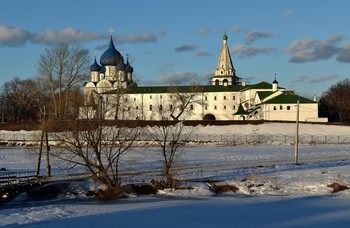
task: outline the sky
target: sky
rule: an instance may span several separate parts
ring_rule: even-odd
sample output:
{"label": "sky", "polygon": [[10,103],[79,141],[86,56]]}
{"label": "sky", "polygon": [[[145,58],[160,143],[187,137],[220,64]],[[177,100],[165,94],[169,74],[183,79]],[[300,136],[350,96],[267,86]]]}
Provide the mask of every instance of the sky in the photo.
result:
{"label": "sky", "polygon": [[100,57],[106,49],[109,42],[109,29],[113,28],[113,37],[116,48],[125,56],[129,56],[130,62],[134,69],[134,77],[140,85],[168,85],[178,81],[184,84],[198,83],[207,85],[215,70],[222,46],[222,38],[226,31],[228,38],[228,44],[237,75],[250,85],[264,80],[270,83],[276,78],[280,86],[308,97],[319,96],[331,86],[344,79],[349,77],[350,60],[349,15],[350,1],[344,0],[220,0],[215,1],[183,0],[172,1],[148,0],[115,1],[111,0],[62,0],[58,1],[36,0],[27,1],[19,0],[1,0],[0,29],[0,85],[17,77],[22,79],[33,78],[37,75],[37,64],[40,56],[46,48],[51,48],[60,43],[72,44],[77,43],[88,49],[92,65],[95,54],[98,62]]}

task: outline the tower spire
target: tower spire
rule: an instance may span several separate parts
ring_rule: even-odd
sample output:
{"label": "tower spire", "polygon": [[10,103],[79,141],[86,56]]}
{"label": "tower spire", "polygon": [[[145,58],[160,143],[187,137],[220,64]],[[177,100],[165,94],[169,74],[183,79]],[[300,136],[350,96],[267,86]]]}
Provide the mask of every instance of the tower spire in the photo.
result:
{"label": "tower spire", "polygon": [[223,37],[223,43],[222,48],[218,62],[217,67],[216,67],[214,76],[212,79],[212,84],[215,85],[230,85],[237,84],[238,79],[236,75],[235,74],[235,69],[234,69],[231,57],[227,43],[228,37],[226,34],[226,28]]}

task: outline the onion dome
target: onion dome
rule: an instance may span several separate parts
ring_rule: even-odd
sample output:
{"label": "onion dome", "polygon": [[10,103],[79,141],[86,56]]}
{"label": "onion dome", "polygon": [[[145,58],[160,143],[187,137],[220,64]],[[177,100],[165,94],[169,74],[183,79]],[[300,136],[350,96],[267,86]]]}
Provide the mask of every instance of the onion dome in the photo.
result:
{"label": "onion dome", "polygon": [[276,76],[274,80],[272,83],[274,84],[278,84],[277,79],[276,81]]}
{"label": "onion dome", "polygon": [[228,39],[228,35],[227,37],[226,32],[223,37],[223,40],[227,40]]}
{"label": "onion dome", "polygon": [[122,61],[118,64],[117,69],[120,70],[124,71],[126,68],[126,64]]}
{"label": "onion dome", "polygon": [[127,58],[126,69],[125,68],[126,72],[127,72],[130,73],[128,72],[133,73],[133,69],[130,65],[128,61],[128,60]]}
{"label": "onion dome", "polygon": [[97,63],[96,58],[95,56],[94,62],[90,67],[90,71],[92,72],[97,71],[98,73],[101,69],[101,66]]}
{"label": "onion dome", "polygon": [[100,61],[101,65],[108,66],[116,66],[120,61],[120,60],[122,57],[119,51],[117,51],[114,45],[113,40],[111,35],[109,46],[107,50],[103,53],[100,59]]}
{"label": "onion dome", "polygon": [[105,66],[102,65],[100,70],[101,71],[99,72],[104,74],[106,71],[106,70]]}

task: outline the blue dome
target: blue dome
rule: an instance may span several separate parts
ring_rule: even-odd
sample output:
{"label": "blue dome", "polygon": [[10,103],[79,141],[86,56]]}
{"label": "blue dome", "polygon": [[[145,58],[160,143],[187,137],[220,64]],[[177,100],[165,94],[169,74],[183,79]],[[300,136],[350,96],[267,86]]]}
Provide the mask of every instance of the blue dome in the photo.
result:
{"label": "blue dome", "polygon": [[92,72],[95,71],[99,72],[101,70],[101,66],[97,63],[96,58],[96,56],[94,62],[90,67],[90,71]]}
{"label": "blue dome", "polygon": [[105,73],[106,71],[105,65],[104,67],[102,64],[101,68],[100,73]]}
{"label": "blue dome", "polygon": [[133,69],[130,65],[127,59],[126,70],[125,68],[126,72],[128,72],[132,73],[133,71]]}
{"label": "blue dome", "polygon": [[109,47],[108,48],[102,55],[100,59],[100,61],[101,65],[108,66],[116,66],[120,61],[122,57],[120,53],[116,49],[113,42],[112,36],[111,35]]}
{"label": "blue dome", "polygon": [[119,63],[117,67],[118,70],[120,70],[124,71],[126,68],[126,66],[123,61]]}

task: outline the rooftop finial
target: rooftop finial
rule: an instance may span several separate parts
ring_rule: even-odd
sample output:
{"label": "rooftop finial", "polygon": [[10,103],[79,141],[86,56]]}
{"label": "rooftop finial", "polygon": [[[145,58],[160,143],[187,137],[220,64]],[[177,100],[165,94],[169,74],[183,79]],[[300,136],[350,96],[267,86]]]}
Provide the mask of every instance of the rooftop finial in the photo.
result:
{"label": "rooftop finial", "polygon": [[110,35],[111,37],[112,35],[112,34],[114,31],[111,27],[108,31]]}
{"label": "rooftop finial", "polygon": [[226,33],[226,29],[225,27],[224,32],[223,40],[227,40],[228,38]]}
{"label": "rooftop finial", "polygon": [[278,84],[277,80],[276,77],[277,79],[277,74],[276,73],[274,74],[275,78],[273,82],[273,84]]}

